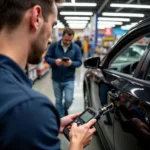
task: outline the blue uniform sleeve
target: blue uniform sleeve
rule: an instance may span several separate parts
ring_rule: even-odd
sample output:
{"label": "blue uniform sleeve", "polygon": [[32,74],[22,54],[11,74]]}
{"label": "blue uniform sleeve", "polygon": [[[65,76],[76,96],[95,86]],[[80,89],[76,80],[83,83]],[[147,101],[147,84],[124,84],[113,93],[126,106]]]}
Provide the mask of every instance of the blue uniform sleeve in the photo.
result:
{"label": "blue uniform sleeve", "polygon": [[75,59],[72,63],[71,67],[76,68],[81,66],[82,64],[82,56],[81,51],[79,47],[79,46],[74,47],[76,48],[76,52]]}
{"label": "blue uniform sleeve", "polygon": [[56,66],[55,63],[56,59],[54,58],[53,57],[56,46],[57,43],[55,42],[56,43],[52,43],[49,47],[46,54],[45,58],[46,62],[52,66]]}
{"label": "blue uniform sleeve", "polygon": [[33,100],[31,99],[18,105],[9,112],[4,118],[3,122],[5,126],[4,131],[3,129],[4,137],[6,138],[2,139],[5,141],[0,140],[3,144],[3,148],[5,149],[20,150],[60,150],[60,142],[58,137],[59,131],[59,120],[56,115],[55,112],[56,111],[54,107],[47,100],[41,99],[43,100],[37,100],[39,99]]}

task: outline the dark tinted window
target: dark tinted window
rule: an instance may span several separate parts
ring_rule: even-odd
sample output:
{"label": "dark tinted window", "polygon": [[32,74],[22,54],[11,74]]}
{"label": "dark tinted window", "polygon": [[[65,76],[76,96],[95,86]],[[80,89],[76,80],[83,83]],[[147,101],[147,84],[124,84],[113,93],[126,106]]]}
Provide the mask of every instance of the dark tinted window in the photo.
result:
{"label": "dark tinted window", "polygon": [[150,37],[146,36],[144,36],[144,37],[137,40],[133,42],[128,46],[121,51],[120,52],[111,62],[109,66],[109,69],[114,70],[118,72],[124,73],[127,74],[133,75],[134,72],[138,63],[143,55],[145,50],[150,42]]}

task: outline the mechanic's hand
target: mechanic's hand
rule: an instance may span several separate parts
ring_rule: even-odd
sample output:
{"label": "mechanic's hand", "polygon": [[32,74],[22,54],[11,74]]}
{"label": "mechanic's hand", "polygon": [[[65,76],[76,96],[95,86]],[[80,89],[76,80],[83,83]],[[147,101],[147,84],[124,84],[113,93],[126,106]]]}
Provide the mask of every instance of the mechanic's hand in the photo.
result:
{"label": "mechanic's hand", "polygon": [[62,59],[56,59],[55,63],[57,66],[61,66],[63,64]]}
{"label": "mechanic's hand", "polygon": [[60,133],[62,133],[65,126],[72,122],[72,121],[80,115],[80,113],[76,113],[78,114],[73,114],[66,116],[62,118],[61,119]]}
{"label": "mechanic's hand", "polygon": [[63,61],[63,63],[66,67],[70,67],[72,64],[72,60],[70,59],[67,61]]}
{"label": "mechanic's hand", "polygon": [[71,143],[75,143],[75,144],[83,147],[83,148],[89,145],[92,139],[92,136],[95,131],[96,131],[95,127],[93,127],[94,123],[95,125],[96,119],[93,119],[91,120],[87,123],[83,125],[79,126],[78,127],[76,123],[75,122],[72,126],[70,132],[70,139]]}

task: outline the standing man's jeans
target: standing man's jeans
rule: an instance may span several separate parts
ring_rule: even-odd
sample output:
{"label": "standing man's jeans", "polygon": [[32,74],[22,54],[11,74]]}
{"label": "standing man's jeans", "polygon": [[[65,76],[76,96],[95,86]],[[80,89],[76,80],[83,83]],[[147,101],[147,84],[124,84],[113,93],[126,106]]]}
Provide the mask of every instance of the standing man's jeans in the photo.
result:
{"label": "standing man's jeans", "polygon": [[[64,116],[64,112],[67,111],[73,102],[74,88],[74,81],[63,82],[59,82],[53,81],[53,87],[56,100],[56,107],[59,112],[61,118],[62,117]],[[64,103],[63,100],[63,94],[64,96]]]}

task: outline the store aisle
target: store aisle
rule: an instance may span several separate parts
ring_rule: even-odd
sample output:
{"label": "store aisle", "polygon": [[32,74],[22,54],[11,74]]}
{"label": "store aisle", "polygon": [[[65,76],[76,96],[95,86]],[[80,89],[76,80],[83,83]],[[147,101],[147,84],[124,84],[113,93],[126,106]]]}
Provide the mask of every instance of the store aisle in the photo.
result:
{"label": "store aisle", "polygon": [[[82,93],[83,76],[85,71],[83,67],[82,67],[78,69],[77,68],[76,75],[75,89],[74,98],[74,102],[69,111],[70,114],[75,113],[82,112],[83,110],[83,91]],[[35,82],[33,88],[44,94],[48,96],[55,105],[55,100],[52,87],[51,77],[51,71],[45,75],[42,79]],[[95,134],[91,143],[85,150],[90,150],[92,149],[97,150],[101,150],[101,146],[99,142],[99,140],[96,134]],[[65,138],[63,135],[60,135],[62,150],[67,150],[68,148],[69,143]]]}

